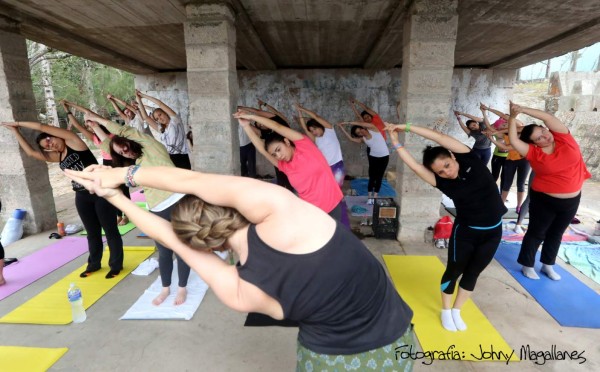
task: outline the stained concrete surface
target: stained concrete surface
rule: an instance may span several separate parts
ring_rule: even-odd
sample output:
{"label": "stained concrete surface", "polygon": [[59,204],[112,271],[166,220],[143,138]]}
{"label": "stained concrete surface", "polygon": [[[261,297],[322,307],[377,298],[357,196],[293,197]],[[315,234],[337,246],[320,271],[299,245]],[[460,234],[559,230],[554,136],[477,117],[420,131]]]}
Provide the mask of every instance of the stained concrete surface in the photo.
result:
{"label": "stained concrete surface", "polygon": [[[89,318],[83,323],[63,326],[43,325],[0,324],[0,344],[36,347],[69,347],[68,351],[49,371],[289,371],[295,368],[296,329],[274,327],[256,328],[242,327],[246,316],[226,308],[210,290],[191,321],[124,321],[118,320],[158,275],[156,271],[148,277],[128,276],[86,311]],[[480,276],[473,300],[517,354],[522,346],[529,345],[534,350],[549,351],[554,344],[558,350],[578,351],[587,359],[583,364],[573,361],[546,361],[542,366],[530,361],[512,362],[507,365],[500,362],[477,362],[435,361],[427,366],[428,361],[416,361],[414,371],[587,371],[600,370],[600,330],[594,329],[561,327],[495,260]],[[85,263],[88,255],[84,255],[0,302],[0,317],[9,312]],[[379,260],[382,254],[435,255],[445,262],[447,251],[434,248],[432,244],[421,243],[401,246],[397,241],[365,238],[364,242]],[[600,182],[587,181],[584,187],[583,197],[578,216],[582,221],[578,228],[589,231],[593,230],[595,221],[600,219]],[[22,257],[53,242],[48,239],[49,231],[22,239],[7,248],[7,257]],[[59,218],[69,224],[77,221],[72,194],[66,193],[56,199]],[[600,286],[560,260],[559,264],[599,294]],[[136,238],[136,229],[124,236],[125,245],[149,245],[149,240]]]}

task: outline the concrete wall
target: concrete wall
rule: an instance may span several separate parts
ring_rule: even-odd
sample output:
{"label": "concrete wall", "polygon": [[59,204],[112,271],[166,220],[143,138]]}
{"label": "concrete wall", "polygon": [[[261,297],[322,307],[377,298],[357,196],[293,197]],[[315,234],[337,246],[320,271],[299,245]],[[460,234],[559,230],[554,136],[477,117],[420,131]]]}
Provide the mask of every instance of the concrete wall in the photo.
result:
{"label": "concrete wall", "polygon": [[[334,69],[330,70],[291,70],[269,71],[238,71],[240,97],[239,101],[240,105],[258,107],[257,99],[261,99],[273,106],[290,119],[298,115],[292,106],[296,101],[307,108],[314,111],[333,124],[342,121],[356,121],[357,119],[350,106],[349,99],[354,97],[379,113],[384,121],[397,122],[396,106],[400,91],[400,69],[376,70]],[[338,136],[342,149],[346,170],[349,175],[358,176],[367,174],[368,168],[365,145],[360,145],[350,142],[338,129]],[[257,157],[258,174],[273,174],[273,169],[259,153]],[[293,128],[300,130],[299,125],[294,118]],[[389,169],[394,168],[390,162]]]}
{"label": "concrete wall", "polygon": [[600,105],[600,72],[556,72],[551,75],[548,92],[550,97],[547,103],[547,107],[549,111],[566,111],[587,112],[591,111],[595,108],[598,109]]}
{"label": "concrete wall", "polygon": [[[178,72],[176,73],[164,73],[144,75],[135,75],[134,82],[135,88],[149,95],[157,98],[162,101],[180,115],[183,123],[187,128],[189,120],[189,108],[188,91],[187,76],[185,72]],[[151,102],[144,99],[143,102],[149,114],[156,106]],[[155,137],[160,135],[153,131]]]}
{"label": "concrete wall", "polygon": [[[240,90],[239,104],[257,107],[257,98],[262,99],[275,107],[287,116],[292,117],[296,115],[292,107],[293,102],[297,101],[306,107],[315,111],[331,122],[356,120],[348,102],[349,97],[354,97],[379,113],[384,121],[398,122],[396,108],[400,94],[400,69],[382,70],[369,70],[337,69],[330,70],[238,71]],[[512,96],[515,70],[455,69],[452,81],[453,107],[458,110],[480,116],[479,101],[494,108],[507,109],[508,101]],[[359,146],[345,139],[342,133],[338,133],[348,175],[363,177],[367,175],[368,167],[364,145]],[[455,136],[469,144],[474,141],[467,137],[457,124],[452,112],[448,112],[448,123],[438,128]],[[272,168],[259,154],[257,161],[259,174],[273,173]],[[397,156],[393,155],[387,170],[394,170]],[[495,116],[491,113],[490,120],[495,120]]]}
{"label": "concrete wall", "polygon": [[[512,69],[455,69],[452,80],[453,104],[453,108],[458,111],[481,117],[482,115],[479,107],[480,103],[503,112],[508,113],[508,105],[513,93],[513,88],[516,76],[516,70]],[[454,136],[470,146],[474,143],[473,139],[468,137],[459,126],[452,113],[449,114],[452,116],[449,122],[449,126],[448,133]],[[492,124],[498,117],[492,113],[488,113],[488,118]]]}
{"label": "concrete wall", "polygon": [[600,181],[600,112],[582,112],[560,111],[554,114],[568,126],[579,145],[582,153],[583,158],[586,164],[588,169],[592,175],[592,180]]}

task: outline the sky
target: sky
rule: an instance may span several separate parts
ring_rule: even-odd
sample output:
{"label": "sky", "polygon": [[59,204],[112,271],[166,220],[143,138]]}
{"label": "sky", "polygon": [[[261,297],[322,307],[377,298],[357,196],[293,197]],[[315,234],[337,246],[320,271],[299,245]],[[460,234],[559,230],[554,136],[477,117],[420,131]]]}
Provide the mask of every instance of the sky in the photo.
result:
{"label": "sky", "polygon": [[[600,53],[600,42],[580,50],[580,56],[577,63],[576,71],[593,71],[599,55]],[[546,67],[545,63],[538,63],[521,68],[520,75],[520,80],[528,80],[544,78]],[[570,62],[571,60],[570,53],[551,59],[551,72],[560,71],[568,71],[570,67]]]}

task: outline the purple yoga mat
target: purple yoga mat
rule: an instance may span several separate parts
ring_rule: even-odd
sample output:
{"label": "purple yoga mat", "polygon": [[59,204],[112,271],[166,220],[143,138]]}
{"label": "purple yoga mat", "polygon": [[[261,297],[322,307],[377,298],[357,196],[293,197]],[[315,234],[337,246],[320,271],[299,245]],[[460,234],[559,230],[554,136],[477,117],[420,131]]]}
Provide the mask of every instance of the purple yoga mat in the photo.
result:
{"label": "purple yoga mat", "polygon": [[7,283],[4,285],[0,286],[0,300],[5,298],[80,256],[88,251],[87,243],[87,239],[82,237],[64,237],[53,244],[43,248],[31,254],[4,268],[3,274]]}

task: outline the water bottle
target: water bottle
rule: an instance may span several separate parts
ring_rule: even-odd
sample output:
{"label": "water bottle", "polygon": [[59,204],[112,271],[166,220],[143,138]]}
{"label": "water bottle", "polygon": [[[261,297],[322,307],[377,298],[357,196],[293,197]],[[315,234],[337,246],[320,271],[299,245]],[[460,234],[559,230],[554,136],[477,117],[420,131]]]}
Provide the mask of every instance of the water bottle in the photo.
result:
{"label": "water bottle", "polygon": [[71,305],[73,323],[81,323],[85,321],[87,317],[83,304],[82,296],[80,288],[75,285],[75,283],[71,283],[68,292],[68,299]]}
{"label": "water bottle", "polygon": [[21,209],[16,209],[6,223],[2,231],[1,240],[1,244],[5,247],[18,240],[22,237],[23,233],[23,220],[25,216],[26,211]]}

